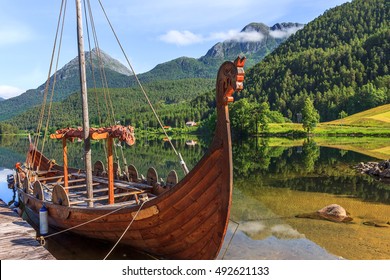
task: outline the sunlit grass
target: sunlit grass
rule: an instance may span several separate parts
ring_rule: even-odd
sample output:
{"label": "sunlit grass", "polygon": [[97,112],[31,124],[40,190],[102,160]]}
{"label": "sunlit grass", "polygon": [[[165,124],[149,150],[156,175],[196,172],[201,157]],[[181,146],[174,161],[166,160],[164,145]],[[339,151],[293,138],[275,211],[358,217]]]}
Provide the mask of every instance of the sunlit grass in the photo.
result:
{"label": "sunlit grass", "polygon": [[[384,159],[385,160],[390,158],[390,142],[389,138],[385,137],[336,137],[316,136],[311,138],[319,146],[335,148],[343,150],[347,150],[356,152],[380,159]],[[272,147],[279,146],[287,147],[291,147],[303,145],[305,139],[299,139],[276,137],[271,137],[266,139],[268,140],[267,144]]]}
{"label": "sunlit grass", "polygon": [[379,106],[359,113],[346,117],[346,118],[325,123],[331,125],[343,125],[366,126],[378,126],[390,128],[390,103],[385,105]]}

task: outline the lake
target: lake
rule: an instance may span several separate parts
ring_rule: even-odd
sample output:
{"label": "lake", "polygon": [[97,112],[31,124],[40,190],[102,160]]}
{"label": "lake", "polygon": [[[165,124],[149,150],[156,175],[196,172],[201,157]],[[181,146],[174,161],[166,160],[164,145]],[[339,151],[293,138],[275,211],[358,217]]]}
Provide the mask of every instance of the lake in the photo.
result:
{"label": "lake", "polygon": [[[322,140],[300,140],[257,138],[247,139],[233,143],[234,175],[234,190],[230,225],[219,258],[230,259],[298,259],[302,260],[317,259],[390,259],[390,227],[382,227],[368,226],[375,224],[386,224],[390,219],[390,184],[375,179],[367,175],[358,174],[353,167],[360,162],[379,161],[380,159],[357,152],[344,149],[326,147]],[[182,179],[183,174],[175,154],[166,142],[161,139],[151,139],[146,136],[138,140],[133,147],[116,146],[116,158],[122,165],[125,157],[127,164],[134,164],[140,173],[145,175],[148,168],[152,166],[156,168],[160,177],[165,179],[170,170],[175,169]],[[67,234],[48,240],[46,246],[57,259],[103,259],[112,245]],[[0,141],[0,198],[11,205],[15,197],[13,191],[7,188],[6,176],[11,173],[15,162],[24,161],[28,143],[27,138],[3,137]],[[354,219],[348,223],[338,223],[317,219],[295,218],[298,214],[314,212],[329,204],[338,204],[344,207]],[[207,141],[184,137],[173,142],[191,170],[207,149]],[[127,247],[117,247],[108,259],[146,259],[151,257],[141,253],[133,252]],[[82,143],[75,142],[69,146],[70,165],[83,168],[82,153]],[[61,165],[61,142],[51,141],[45,142],[45,153]],[[104,159],[104,146],[100,143],[93,143],[93,161]],[[360,142],[367,146],[364,139],[351,139],[352,142]]]}

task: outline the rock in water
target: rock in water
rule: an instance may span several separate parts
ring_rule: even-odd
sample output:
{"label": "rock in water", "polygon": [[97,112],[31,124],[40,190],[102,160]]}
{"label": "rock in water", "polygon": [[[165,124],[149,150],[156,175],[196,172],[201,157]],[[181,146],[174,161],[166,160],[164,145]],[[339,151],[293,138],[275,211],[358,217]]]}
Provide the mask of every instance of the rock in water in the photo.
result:
{"label": "rock in water", "polygon": [[325,219],[337,222],[344,222],[351,221],[352,219],[344,208],[337,204],[331,204],[317,211],[320,217],[324,218]]}
{"label": "rock in water", "polygon": [[335,204],[331,204],[315,212],[296,215],[296,217],[300,218],[304,218],[319,219],[332,221],[337,222],[348,222],[353,220],[349,213],[342,207],[339,205]]}

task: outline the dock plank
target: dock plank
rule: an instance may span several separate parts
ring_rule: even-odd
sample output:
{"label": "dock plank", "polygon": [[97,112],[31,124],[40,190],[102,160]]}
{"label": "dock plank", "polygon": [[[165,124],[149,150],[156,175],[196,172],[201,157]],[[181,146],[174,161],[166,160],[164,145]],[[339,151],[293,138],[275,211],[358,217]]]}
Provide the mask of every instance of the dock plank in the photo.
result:
{"label": "dock plank", "polygon": [[1,223],[0,232],[0,260],[55,260],[54,256],[52,256],[48,250],[39,244],[35,237],[36,237],[36,232],[31,226],[8,207],[7,204],[0,200],[0,225]]}

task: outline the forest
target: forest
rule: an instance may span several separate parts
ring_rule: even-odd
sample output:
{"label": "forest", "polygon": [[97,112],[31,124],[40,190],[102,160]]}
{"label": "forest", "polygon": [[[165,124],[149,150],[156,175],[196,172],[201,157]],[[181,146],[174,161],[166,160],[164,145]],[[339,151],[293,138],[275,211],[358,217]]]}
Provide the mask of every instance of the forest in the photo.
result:
{"label": "forest", "polygon": [[271,110],[276,110],[292,121],[296,121],[297,114],[301,112],[304,101],[308,96],[314,102],[314,106],[319,112],[322,122],[336,119],[343,115],[349,115],[390,102],[390,11],[390,5],[388,1],[382,0],[356,0],[330,10],[308,24],[276,49],[261,62],[249,70],[246,77],[245,90],[237,97],[242,98],[249,98],[257,102],[268,102]]}
{"label": "forest", "polygon": [[[314,115],[309,123],[339,119],[390,102],[390,3],[385,0],[355,0],[327,11],[288,39],[259,63],[247,70],[243,91],[234,95],[236,103],[230,104],[232,125],[237,134],[252,134],[269,130],[267,123],[301,122],[301,116],[305,114],[304,106],[313,105],[310,109]],[[175,127],[184,127],[187,121],[201,122],[200,132],[210,131],[215,123],[215,82],[213,79],[194,78],[186,79],[155,81],[143,85],[164,125]],[[92,126],[108,125],[114,123],[129,124],[142,129],[149,128],[156,129],[158,124],[139,89],[135,87],[104,90],[90,88],[90,117]],[[49,126],[53,130],[62,127],[81,125],[81,118],[79,93],[74,93],[63,101],[53,104]],[[23,131],[34,131],[39,116],[37,107],[7,121],[6,128],[15,127]]]}

